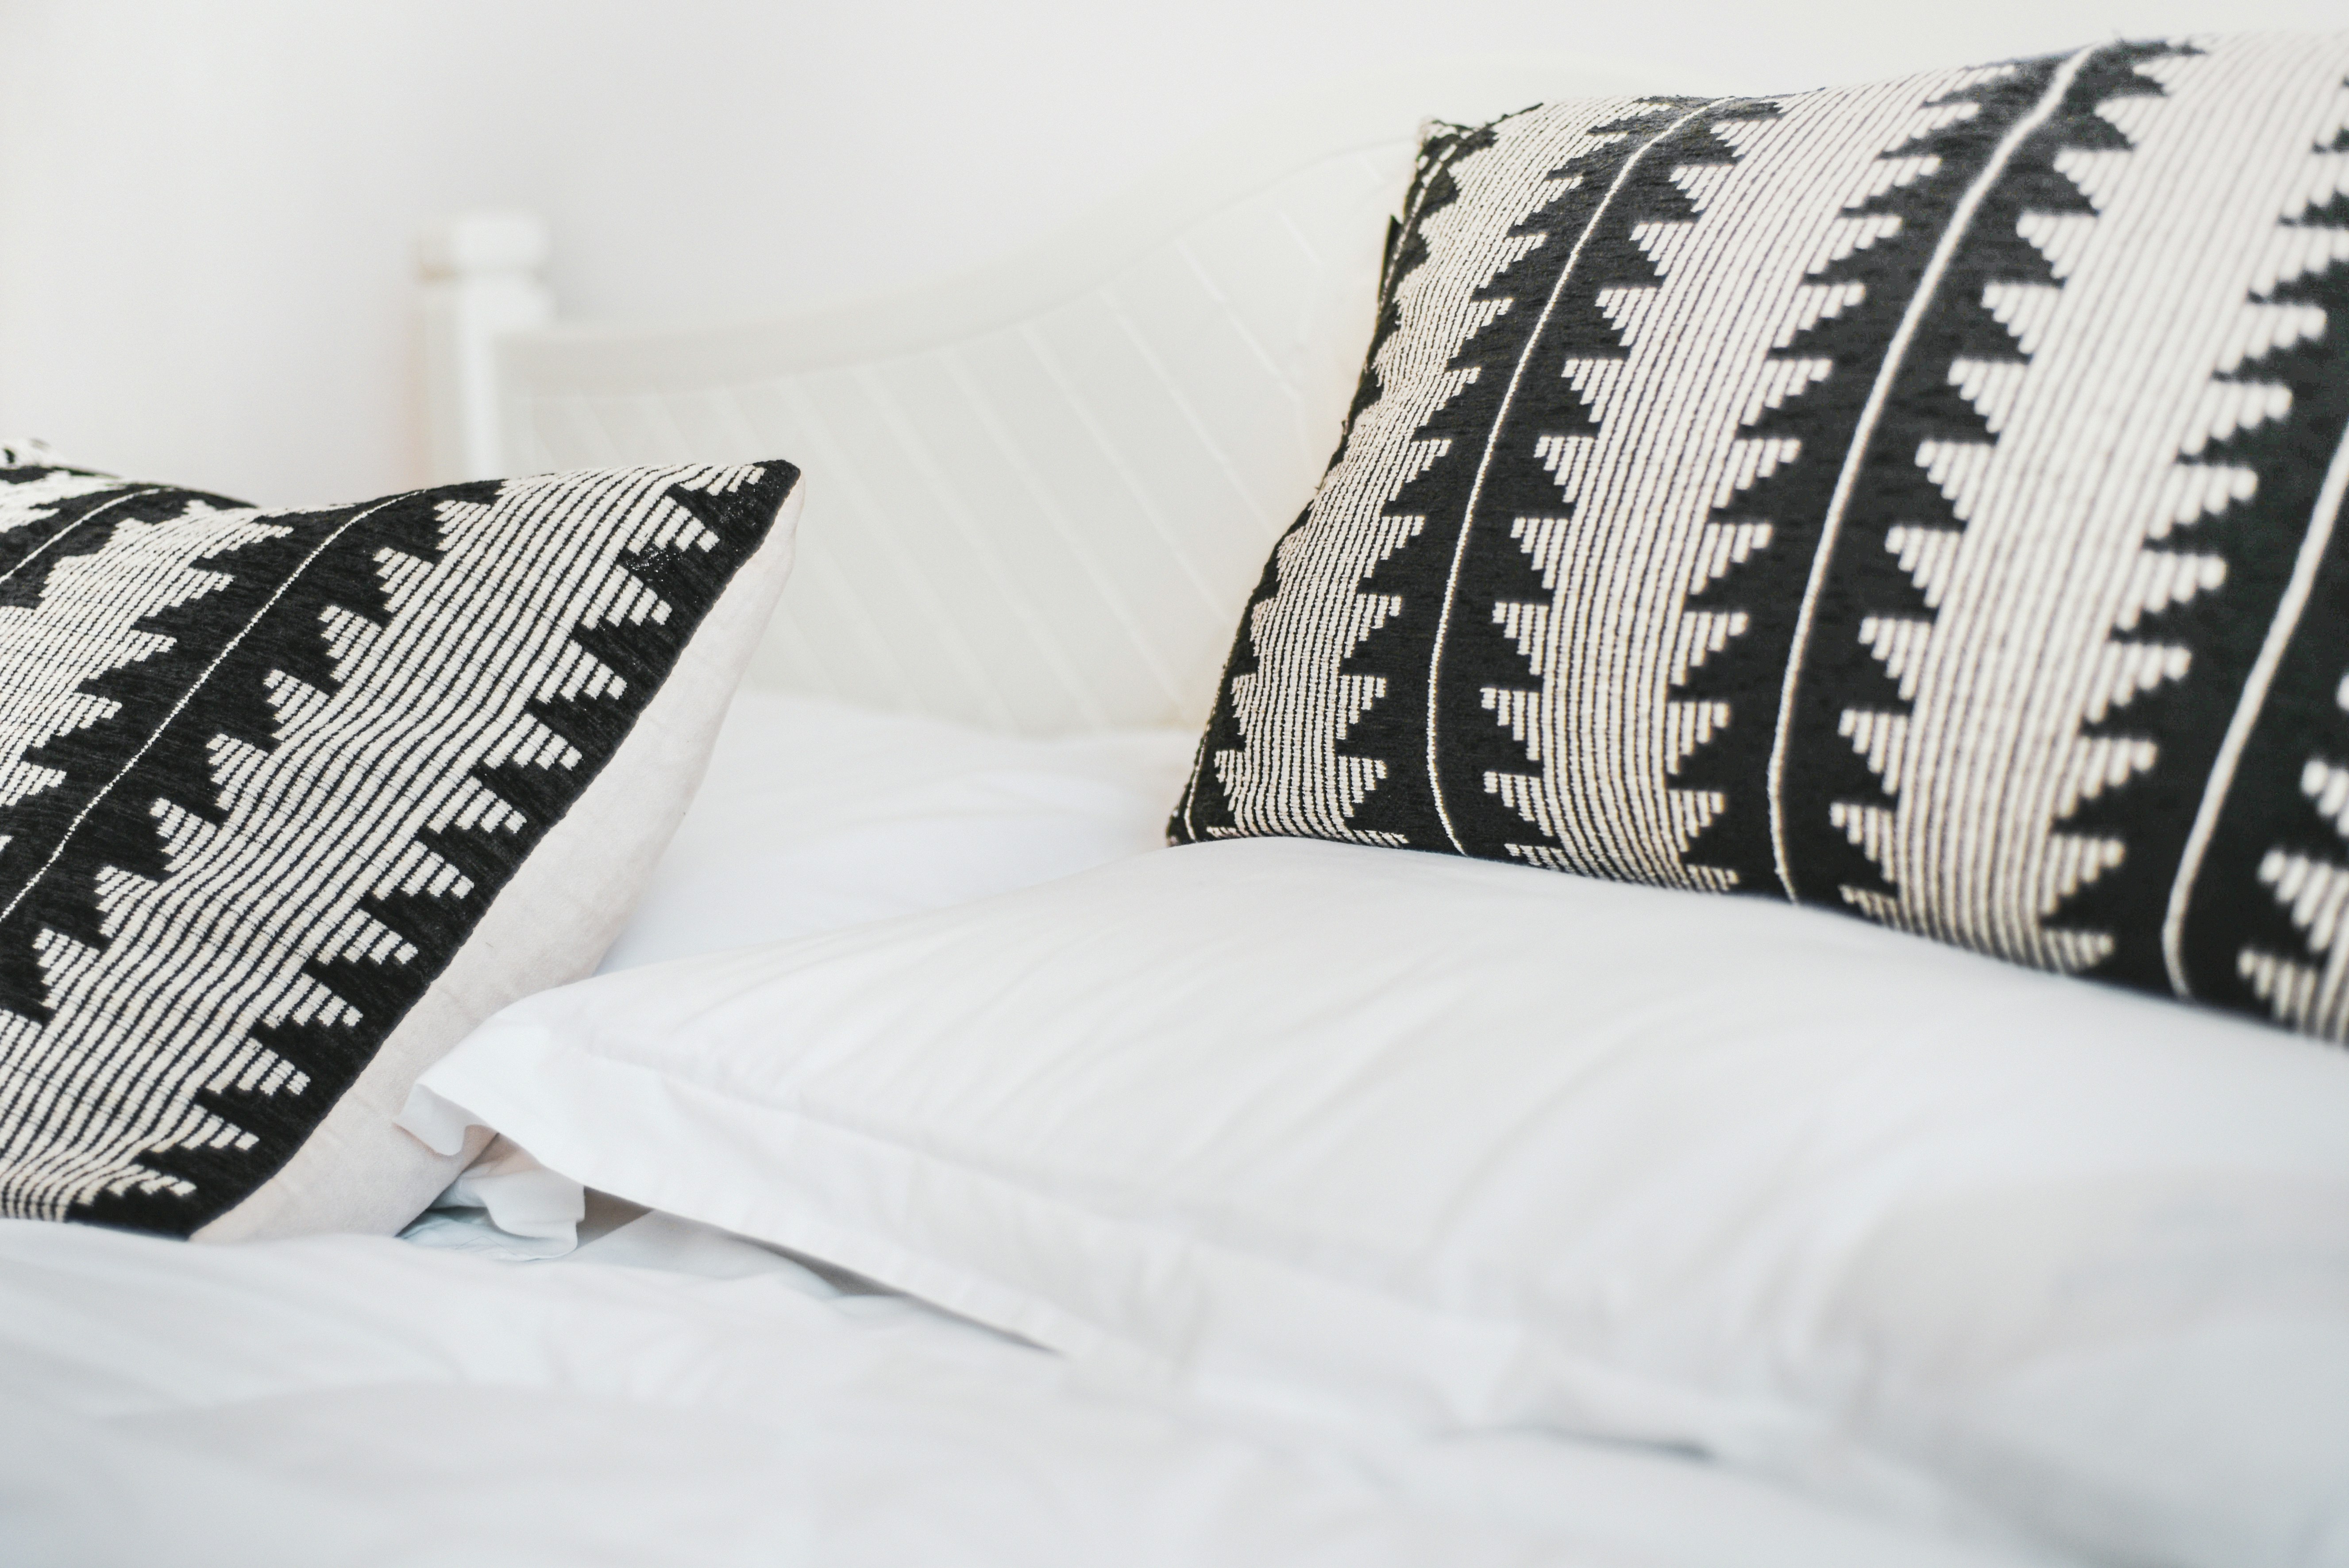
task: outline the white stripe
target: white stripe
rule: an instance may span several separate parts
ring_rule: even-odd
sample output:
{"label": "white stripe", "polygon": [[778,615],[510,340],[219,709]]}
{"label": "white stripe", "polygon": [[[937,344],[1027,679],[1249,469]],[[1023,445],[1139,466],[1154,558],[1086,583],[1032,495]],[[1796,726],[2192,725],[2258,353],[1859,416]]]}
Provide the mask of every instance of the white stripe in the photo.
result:
{"label": "white stripe", "polygon": [[2082,67],[2101,45],[2079,50],[2059,67],[2034,109],[2010,128],[1974,181],[1956,204],[1893,336],[1857,423],[1826,511],[1787,657],[1767,778],[1773,851],[1777,872],[1790,902],[1798,897],[1785,847],[1782,785],[1800,675],[1832,554],[1870,443],[1905,357],[1979,209],[2024,139],[2051,119]]}
{"label": "white stripe", "polygon": [[2193,888],[2249,737],[2258,719],[2283,654],[2297,627],[2349,490],[2349,431],[2345,431],[2326,472],[2290,580],[2244,687],[2211,769],[2173,884],[2162,928],[2162,950],[2174,992],[2183,999],[2192,995],[2182,956],[2183,924]]}
{"label": "white stripe", "polygon": [[1456,851],[1466,855],[1444,805],[1437,764],[1439,676],[1454,599],[1483,485],[1519,385],[1550,317],[1592,233],[1606,216],[1619,192],[1647,152],[1695,119],[1740,100],[1716,98],[1681,117],[1633,152],[1624,163],[1576,241],[1540,313],[1528,335],[1487,435],[1463,517],[1443,599],[1431,656],[1427,693],[1426,763],[1432,799],[1447,837]]}

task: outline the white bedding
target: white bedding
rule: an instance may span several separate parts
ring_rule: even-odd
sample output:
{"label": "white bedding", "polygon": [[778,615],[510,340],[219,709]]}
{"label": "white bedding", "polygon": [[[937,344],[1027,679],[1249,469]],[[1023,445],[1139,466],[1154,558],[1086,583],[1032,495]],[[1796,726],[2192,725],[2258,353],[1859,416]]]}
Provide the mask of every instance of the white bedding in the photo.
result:
{"label": "white bedding", "polygon": [[[1522,1434],[1371,1449],[1361,1433],[1237,1424],[1268,1419],[1078,1384],[1071,1363],[895,1295],[843,1291],[776,1253],[657,1212],[619,1226],[557,1262],[494,1261],[530,1253],[473,1218],[440,1214],[411,1233],[437,1247],[348,1236],[215,1249],[72,1227],[0,1222],[0,1564],[33,1565],[771,1563],[875,1564],[1588,1564],[1614,1568],[1957,1568],[2004,1560],[1847,1515],[1676,1454]],[[1191,738],[1153,734],[1030,742],[791,697],[746,693],[720,741],[708,785],[606,968],[963,902],[1155,845]]]}
{"label": "white bedding", "polygon": [[714,949],[792,938],[873,920],[965,903],[1062,876],[1163,844],[1167,816],[1187,774],[1198,737],[1193,730],[1138,730],[1047,740],[1000,735],[936,718],[880,713],[823,698],[748,689],[740,693],[715,745],[706,780],[630,920],[604,961],[602,974]]}
{"label": "white bedding", "polygon": [[[1189,769],[1196,738],[1187,730],[1145,729],[1055,738],[1011,737],[933,717],[881,712],[821,697],[744,687],[736,696],[716,739],[700,789],[598,973],[606,974],[694,954],[800,937],[898,915],[953,906],[1087,870],[1164,844],[1166,815]],[[412,1241],[514,1261],[557,1256],[570,1249],[578,1196],[566,1181],[544,1181],[534,1161],[501,1140],[405,1234]],[[487,1203],[505,1230],[451,1222],[447,1212]]]}
{"label": "white bedding", "polygon": [[1064,1361],[897,1297],[845,1294],[775,1253],[667,1216],[647,1215],[551,1264],[502,1264],[356,1236],[211,1249],[81,1228],[0,1222],[0,1563],[32,1565],[707,1563],[943,1564],[1563,1564],[1946,1568],[1999,1561],[1848,1518],[1677,1456],[1525,1436],[1368,1453],[1327,1434],[1242,1429],[1173,1403],[1073,1387]]}

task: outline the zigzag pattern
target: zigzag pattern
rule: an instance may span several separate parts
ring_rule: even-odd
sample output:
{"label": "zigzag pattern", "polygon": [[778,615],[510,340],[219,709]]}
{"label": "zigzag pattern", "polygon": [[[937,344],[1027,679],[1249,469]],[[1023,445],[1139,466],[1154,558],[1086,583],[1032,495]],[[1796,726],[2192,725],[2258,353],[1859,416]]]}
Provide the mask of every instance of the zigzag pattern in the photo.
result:
{"label": "zigzag pattern", "polygon": [[[2179,925],[2178,957],[2197,995],[2266,1012],[2284,1024],[2333,1039],[2349,1038],[2349,935],[2341,927],[2344,896],[2349,896],[2349,620],[2338,609],[2349,601],[2349,381],[2341,372],[2349,356],[2349,77],[2343,80],[2335,124],[2310,148],[2306,179],[2278,224],[2245,315],[2244,329],[2214,381],[2270,417],[2216,429],[2196,463],[2229,498],[2206,531],[2220,539],[2271,537],[2291,529],[2330,530],[2308,579],[2309,593],[2257,715]],[[2261,570],[2279,578],[2290,561],[2261,561],[2238,549],[2227,558],[2238,577]]]}
{"label": "zigzag pattern", "polygon": [[0,655],[10,678],[0,729],[10,737],[0,844],[0,1212],[189,1233],[252,1192],[288,1159],[462,948],[491,903],[621,745],[727,583],[764,539],[797,473],[778,463],[752,469],[692,468],[459,486],[328,512],[263,513],[210,498],[53,474],[0,494],[0,539],[44,538],[1,578]]}
{"label": "zigzag pattern", "polygon": [[[1541,718],[1560,674],[1559,586],[1574,575],[1565,558],[1585,541],[1604,503],[1585,488],[1588,455],[1605,441],[1609,425],[1637,420],[1617,396],[1624,366],[1661,326],[1649,320],[1678,240],[1696,225],[1707,173],[1736,162],[1739,153],[1722,132],[1732,123],[1775,116],[1770,104],[1728,103],[1644,126],[1642,161],[1617,186],[1614,201],[1583,226],[1572,276],[1557,281],[1547,328],[1534,347],[1478,486],[1477,511],[1449,589],[1459,628],[1444,648],[1441,721],[1449,738],[1440,774],[1454,841],[1470,854],[1509,855],[1565,869],[1591,869],[1595,839],[1638,856],[1626,839],[1636,839],[1656,863],[1645,868],[1660,881],[1675,877],[1681,847],[1721,808],[1719,794],[1672,789],[1612,801],[1604,817],[1647,829],[1620,835],[1574,809],[1581,792],[1544,787],[1566,761],[1547,744],[1557,731]],[[1710,706],[1668,704],[1661,772],[1675,775],[1685,757],[1712,738]],[[1661,653],[1681,679],[1743,627],[1724,618]]]}
{"label": "zigzag pattern", "polygon": [[[1494,845],[1493,825],[1473,820],[1496,731],[1477,695],[1498,669],[1522,680],[1525,659],[1488,619],[1473,626],[1468,617],[1444,648],[1459,747],[1449,753],[1462,779],[1431,778],[1423,761],[1433,667],[1426,654],[1427,621],[1444,615],[1447,598],[1472,603],[1538,590],[1538,572],[1517,548],[1464,554],[1464,535],[1481,515],[1505,515],[1525,487],[1525,431],[1586,428],[1593,422],[1584,402],[1554,377],[1528,381],[1520,366],[1569,344],[1620,352],[1613,327],[1591,303],[1611,283],[1653,280],[1649,261],[1629,239],[1644,195],[1660,203],[1686,200],[1661,174],[1668,139],[1699,106],[1663,101],[1592,128],[1598,145],[1547,172],[1556,195],[1507,231],[1510,238],[1534,243],[1474,295],[1498,311],[1454,356],[1446,368],[1470,378],[1416,433],[1442,453],[1404,484],[1385,515],[1421,521],[1410,545],[1381,559],[1362,587],[1417,614],[1388,616],[1356,646],[1347,667],[1381,682],[1384,702],[1348,736],[1347,754],[1395,760],[1386,788],[1356,814],[1357,824],[1421,847],[1444,848],[1464,838]],[[1621,189],[1635,168],[1654,170],[1633,196]],[[1549,492],[1548,477],[1533,457],[1534,483]],[[1523,835],[1525,820],[1512,814],[1502,832]],[[1436,791],[1447,781],[1450,810],[1439,813]],[[1464,690],[1474,707],[1459,713]]]}
{"label": "zigzag pattern", "polygon": [[[1718,866],[1741,888],[1783,892],[1765,783],[1779,714],[1778,672],[1790,654],[1805,588],[1870,393],[1937,243],[2013,126],[2039,102],[2059,62],[2044,60],[1966,72],[1920,104],[1911,133],[1876,155],[1877,176],[1820,233],[1816,259],[1806,273],[1799,323],[1774,356],[1791,365],[1827,363],[1833,371],[1805,385],[1798,396],[1764,407],[1747,428],[1752,438],[1782,443],[1792,454],[1724,501],[1716,513],[1730,548],[1723,570],[1691,594],[1691,603],[1738,616],[1762,678],[1713,663],[1693,670],[1687,687],[1691,699],[1746,709],[1750,717],[1686,768],[1687,783],[1720,792],[1724,805],[1691,856]],[[1909,496],[1906,474],[1869,475],[1870,484],[1890,483],[1903,513],[1933,517],[1939,495]],[[1903,546],[1917,556],[1946,555],[1945,534],[1911,524]],[[1843,881],[1872,885],[1872,870],[1865,864],[1845,866]],[[1898,641],[1900,620],[1889,616],[1880,636]],[[1879,694],[1880,704],[1898,706],[1898,692]],[[1852,672],[1862,682],[1872,673],[1861,665]]]}
{"label": "zigzag pattern", "polygon": [[[2065,81],[2049,65],[2021,73],[2015,86],[2058,95],[2044,120],[2016,144],[1950,252],[1946,280],[1920,317],[1912,351],[1893,367],[1885,415],[1857,471],[1857,503],[1830,567],[1835,612],[1816,622],[1804,669],[1810,697],[1791,721],[1812,768],[1808,789],[1830,795],[1828,810],[1789,823],[1789,859],[1806,868],[1814,894],[1833,890],[1878,919],[2061,968],[2084,969],[2110,955],[2111,935],[2050,923],[2051,908],[2121,861],[2117,840],[2060,830],[2051,834],[2042,864],[2044,885],[1988,914],[1930,892],[1903,901],[1900,886],[1933,879],[1905,841],[1896,802],[1920,779],[1920,748],[1909,730],[1982,482],[2029,377],[2036,340],[2063,306],[2067,251],[2088,240],[2098,211],[2066,171],[2080,153],[2127,155],[2130,143],[2101,113],[2114,99],[2159,95],[2160,87],[2135,70],[2140,61],[2171,52],[2164,46],[2123,46],[2089,56]],[[2086,703],[2099,720],[2182,669],[2174,649],[2135,644],[2114,649]],[[2140,735],[2094,738],[2066,763],[2069,806],[2121,783],[2153,757]],[[2201,578],[2191,573],[2168,581],[2185,598]],[[2137,603],[2126,617],[2135,626],[2148,604]],[[1829,725],[1847,747],[1826,744]]]}
{"label": "zigzag pattern", "polygon": [[[1433,466],[1457,461],[1443,412],[1458,399],[1494,396],[1487,330],[1529,331],[1516,284],[1495,281],[1537,256],[1554,277],[1564,258],[1557,242],[1574,202],[1590,203],[1589,169],[1631,153],[1624,105],[1588,113],[1444,136],[1431,150],[1397,242],[1375,347],[1341,454],[1307,512],[1280,542],[1246,618],[1207,742],[1214,748],[1171,831],[1190,839],[1273,830],[1401,847],[1440,833],[1423,769],[1410,773],[1426,704],[1423,660],[1382,658],[1379,633],[1400,620],[1429,638],[1443,606],[1443,575],[1466,495],[1425,497],[1422,511],[1397,503],[1405,488]],[[1413,558],[1408,586],[1381,573],[1381,562],[1402,552]],[[1498,177],[1467,182],[1469,170],[1499,160]],[[1645,103],[1629,108],[1633,119],[1661,111]],[[1350,447],[1373,454],[1366,461],[1343,460]]]}
{"label": "zigzag pattern", "polygon": [[1175,838],[1272,831],[1433,849],[1672,886],[1782,893],[2027,964],[2230,1005],[2333,1037],[2349,1037],[2349,862],[2340,844],[2349,769],[2349,531],[2335,528],[2349,483],[2349,379],[2338,338],[2349,303],[2349,37],[2105,44],[2069,55],[1748,104],[1646,101],[1537,109],[1435,145],[1418,195],[1433,215],[1402,225],[1373,371],[1323,489],[1276,554],[1239,641],[1215,752],[1171,829]]}
{"label": "zigzag pattern", "polygon": [[[1312,515],[1309,507],[1281,534],[1242,613],[1243,631],[1226,662],[1194,766],[1195,779],[1212,776],[1222,787],[1202,790],[1195,781],[1178,810],[1175,831],[1193,839],[1226,836],[1237,831],[1231,802],[1234,793],[1247,793],[1255,769],[1250,765],[1240,707],[1260,685],[1261,665],[1254,629],[1280,588],[1280,563]],[[1459,198],[1459,188],[1451,168],[1459,159],[1482,150],[1495,139],[1492,129],[1437,126],[1420,149],[1414,174],[1411,209],[1405,216],[1391,220],[1381,265],[1376,321],[1370,349],[1329,469],[1334,469],[1357,425],[1386,396],[1380,368],[1385,348],[1402,328],[1402,286],[1428,258],[1424,224]],[[1340,783],[1338,818],[1341,821],[1381,777],[1374,764],[1366,775],[1350,776]]]}

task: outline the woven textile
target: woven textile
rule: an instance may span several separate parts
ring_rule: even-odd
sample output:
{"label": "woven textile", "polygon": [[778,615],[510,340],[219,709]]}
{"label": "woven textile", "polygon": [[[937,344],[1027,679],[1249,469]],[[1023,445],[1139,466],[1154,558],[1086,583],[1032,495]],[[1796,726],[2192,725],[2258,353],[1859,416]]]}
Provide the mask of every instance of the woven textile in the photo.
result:
{"label": "woven textile", "polygon": [[[624,911],[573,907],[565,886],[606,895],[658,849],[694,777],[630,751],[665,681],[713,657],[696,640],[739,575],[763,614],[788,562],[791,466],[687,467],[481,482],[325,511],[263,511],[226,499],[67,469],[25,447],[0,471],[0,1215],[84,1220],[188,1235],[256,1197],[372,1068],[389,1073],[370,1101],[396,1107],[409,1079],[482,1015],[531,988],[585,972]],[[430,1196],[429,1186],[404,1198],[370,1192],[369,1150],[400,1150],[388,1109],[337,1133],[340,1166],[314,1173],[355,1191],[357,1211],[295,1202],[302,1226],[397,1223]],[[648,744],[691,753],[680,732],[713,727],[741,656],[697,676],[717,695],[667,714]],[[643,781],[595,809],[595,833],[556,830],[607,769]]]}
{"label": "woven textile", "polygon": [[1306,835],[1524,861],[1561,871],[1817,903],[2009,959],[2240,1007],[2337,1041],[2349,1026],[2349,529],[2340,528],[2349,452],[2349,35],[2133,43],[1788,98],[1571,102],[1432,136],[1394,241],[1373,349],[1340,451],[1309,509],[1280,542],[1247,614],[1173,836]]}

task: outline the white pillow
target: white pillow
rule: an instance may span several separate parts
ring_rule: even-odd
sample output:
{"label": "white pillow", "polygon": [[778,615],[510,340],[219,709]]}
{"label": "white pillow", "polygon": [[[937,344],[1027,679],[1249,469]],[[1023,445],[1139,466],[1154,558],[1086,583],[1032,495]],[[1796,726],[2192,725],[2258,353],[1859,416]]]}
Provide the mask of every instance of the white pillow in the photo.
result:
{"label": "white pillow", "polygon": [[[1164,846],[1166,810],[1188,773],[1196,740],[1187,730],[1145,729],[1064,738],[1013,737],[927,717],[890,713],[812,696],[742,688],[733,695],[698,794],[596,973],[817,933],[984,898]],[[491,1145],[407,1232],[406,1240],[519,1258],[559,1256],[573,1249],[582,1196],[508,1140]],[[487,1225],[452,1217],[481,1210]]]}
{"label": "white pillow", "polygon": [[964,909],[592,981],[511,1007],[427,1076],[406,1125],[445,1147],[479,1121],[596,1188],[810,1253],[1109,1367],[1341,1419],[1433,1428],[1545,1428],[1689,1445],[1817,1491],[2127,1561],[2222,1565],[2349,1562],[2349,1057],[2257,1026],[2007,967],[1827,913],[1327,843],[1265,840],[1169,850]]}
{"label": "white pillow", "polygon": [[1163,846],[1167,810],[1187,774],[1197,738],[1185,730],[1140,730],[1055,739],[1005,736],[936,718],[885,713],[814,696],[746,689],[738,693],[718,737],[701,789],[598,973],[754,943],[770,942],[991,896]]}

